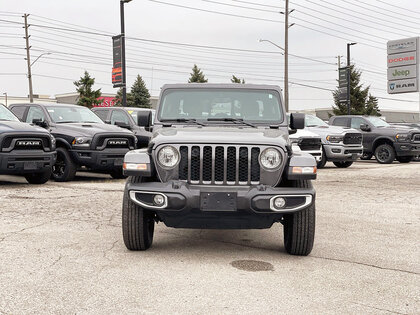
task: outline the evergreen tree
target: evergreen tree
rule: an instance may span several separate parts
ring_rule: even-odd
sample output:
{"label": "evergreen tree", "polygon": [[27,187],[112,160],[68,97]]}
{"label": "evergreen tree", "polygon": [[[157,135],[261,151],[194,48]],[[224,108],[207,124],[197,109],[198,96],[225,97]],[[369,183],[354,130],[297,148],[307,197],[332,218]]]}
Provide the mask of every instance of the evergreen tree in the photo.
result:
{"label": "evergreen tree", "polygon": [[245,84],[245,80],[243,78],[242,80],[234,75],[232,75],[231,82],[234,83]]}
{"label": "evergreen tree", "polygon": [[[127,102],[127,107],[137,107],[150,108],[151,104],[150,103],[150,94],[146,86],[144,81],[139,74],[136,79],[131,88],[131,92],[126,92]],[[122,88],[120,88],[117,93],[115,99],[115,106],[122,106]]]}
{"label": "evergreen tree", "polygon": [[101,103],[98,99],[101,95],[101,89],[95,90],[92,89],[93,85],[94,85],[95,79],[91,77],[86,70],[83,77],[81,77],[79,81],[74,81],[74,85],[78,88],[76,90],[79,94],[77,104],[83,106],[90,108]]}
{"label": "evergreen tree", "polygon": [[[350,79],[350,98],[351,102],[350,113],[353,115],[370,115],[381,116],[380,111],[378,105],[378,101],[376,97],[372,96],[369,92],[370,86],[364,88],[362,83],[360,83],[361,71],[354,68],[354,66],[351,66]],[[334,115],[347,115],[347,102],[339,102],[339,91],[338,89],[333,92],[335,106],[333,106],[333,111]]]}
{"label": "evergreen tree", "polygon": [[196,64],[194,64],[194,66],[192,69],[193,72],[189,75],[191,75],[188,81],[188,83],[205,83],[209,81],[205,78],[205,77],[202,71],[198,68]]}
{"label": "evergreen tree", "polygon": [[150,103],[150,94],[148,90],[144,81],[140,75],[137,75],[136,79],[131,88],[131,90],[130,97],[127,97],[127,102],[128,106],[133,107],[135,107],[150,108],[151,104]]}

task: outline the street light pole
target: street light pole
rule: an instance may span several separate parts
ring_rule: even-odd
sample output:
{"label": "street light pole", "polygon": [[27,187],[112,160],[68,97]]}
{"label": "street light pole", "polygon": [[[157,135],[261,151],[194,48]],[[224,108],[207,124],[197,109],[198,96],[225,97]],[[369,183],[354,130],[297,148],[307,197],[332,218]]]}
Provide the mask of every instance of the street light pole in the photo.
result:
{"label": "street light pole", "polygon": [[288,79],[288,34],[289,24],[288,20],[289,16],[289,0],[285,0],[285,13],[284,11],[285,18],[285,36],[284,57],[284,87],[285,105],[285,109],[287,113],[289,110],[289,100]]}
{"label": "street light pole", "polygon": [[125,49],[125,31],[124,10],[124,4],[129,2],[132,0],[120,0],[120,9],[121,31],[121,55],[122,77],[123,84],[122,91],[122,106],[125,107],[127,106],[126,85],[126,70]]}
{"label": "street light pole", "polygon": [[355,43],[347,43],[347,114],[350,115],[351,113],[351,109],[350,90],[351,71],[350,62],[350,46],[357,44]]}

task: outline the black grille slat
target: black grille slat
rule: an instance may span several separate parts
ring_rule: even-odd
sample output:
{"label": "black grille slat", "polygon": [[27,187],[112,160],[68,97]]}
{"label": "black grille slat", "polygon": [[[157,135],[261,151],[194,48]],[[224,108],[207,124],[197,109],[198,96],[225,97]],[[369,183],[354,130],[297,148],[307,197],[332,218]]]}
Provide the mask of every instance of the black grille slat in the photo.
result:
{"label": "black grille slat", "polygon": [[227,150],[227,168],[226,172],[227,172],[226,176],[226,180],[230,182],[235,182],[236,180],[236,148],[234,147],[228,147]]}
{"label": "black grille slat", "polygon": [[248,146],[236,146],[188,145],[179,145],[180,161],[178,167],[178,179],[193,183],[216,184],[228,183],[231,184],[245,184],[256,183],[260,181],[260,169],[259,160],[260,148]]}
{"label": "black grille slat", "polygon": [[191,149],[191,180],[194,181],[199,181],[200,177],[200,147],[196,146],[193,146]]}
{"label": "black grille slat", "polygon": [[302,151],[315,150],[320,150],[321,148],[321,139],[317,138],[301,138],[298,144],[300,148]]}
{"label": "black grille slat", "polygon": [[362,134],[358,133],[346,133],[343,140],[343,144],[361,144],[362,142]]}
{"label": "black grille slat", "polygon": [[244,147],[241,147],[239,150],[239,166],[238,170],[239,174],[239,178],[238,176],[240,182],[247,182],[248,180],[248,148]]}
{"label": "black grille slat", "polygon": [[212,147],[208,146],[205,146],[203,150],[203,173],[202,177],[203,181],[211,181],[212,179]]}
{"label": "black grille slat", "polygon": [[180,153],[179,172],[179,179],[182,180],[187,180],[188,178],[188,147],[184,146],[181,146],[180,149]]}
{"label": "black grille slat", "polygon": [[218,146],[215,150],[215,166],[214,164],[215,170],[215,181],[224,181],[224,147]]}
{"label": "black grille slat", "polygon": [[254,182],[260,181],[260,170],[259,159],[260,149],[258,148],[252,148],[251,151],[251,181]]}

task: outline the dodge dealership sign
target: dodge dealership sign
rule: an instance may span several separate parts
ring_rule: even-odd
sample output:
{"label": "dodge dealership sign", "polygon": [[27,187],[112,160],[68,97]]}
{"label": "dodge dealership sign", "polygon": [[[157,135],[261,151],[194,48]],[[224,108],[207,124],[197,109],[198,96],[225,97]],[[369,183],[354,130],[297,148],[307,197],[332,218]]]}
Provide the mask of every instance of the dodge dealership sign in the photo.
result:
{"label": "dodge dealership sign", "polygon": [[418,83],[419,65],[418,61],[419,43],[419,38],[417,37],[391,41],[387,42],[387,65],[388,69],[387,73],[388,85],[388,94],[394,94],[412,92],[417,92],[419,84]]}

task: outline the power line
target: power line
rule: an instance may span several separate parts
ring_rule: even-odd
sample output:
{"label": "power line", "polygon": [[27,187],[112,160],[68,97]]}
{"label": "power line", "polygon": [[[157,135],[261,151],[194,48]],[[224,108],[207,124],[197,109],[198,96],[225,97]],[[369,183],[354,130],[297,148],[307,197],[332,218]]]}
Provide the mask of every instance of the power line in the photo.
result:
{"label": "power line", "polygon": [[397,5],[388,3],[382,0],[375,0],[377,1],[387,5],[390,6],[395,9],[395,8],[399,8],[399,9],[413,13],[420,15],[420,12],[415,10],[411,8],[409,9],[398,6]]}

